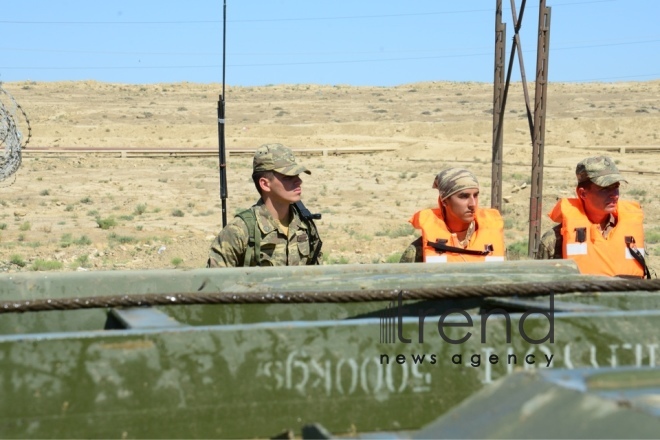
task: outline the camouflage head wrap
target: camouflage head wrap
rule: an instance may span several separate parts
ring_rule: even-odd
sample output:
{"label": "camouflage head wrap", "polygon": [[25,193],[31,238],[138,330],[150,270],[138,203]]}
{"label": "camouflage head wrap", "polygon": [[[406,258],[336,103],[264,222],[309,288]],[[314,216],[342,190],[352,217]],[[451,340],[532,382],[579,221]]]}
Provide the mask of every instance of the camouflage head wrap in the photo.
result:
{"label": "camouflage head wrap", "polygon": [[440,172],[435,178],[432,188],[439,190],[441,200],[444,200],[454,194],[462,190],[472,188],[479,188],[478,182],[475,176],[467,170],[459,168],[450,168]]}
{"label": "camouflage head wrap", "polygon": [[256,150],[253,161],[253,173],[268,171],[274,171],[287,176],[295,176],[304,172],[311,175],[311,172],[304,166],[297,164],[292,150],[277,142],[272,144],[265,144],[261,146]]}
{"label": "camouflage head wrap", "polygon": [[585,159],[578,163],[576,170],[576,176],[579,184],[588,180],[601,187],[606,187],[618,182],[627,182],[623,176],[622,176],[611,158],[604,156],[598,156]]}

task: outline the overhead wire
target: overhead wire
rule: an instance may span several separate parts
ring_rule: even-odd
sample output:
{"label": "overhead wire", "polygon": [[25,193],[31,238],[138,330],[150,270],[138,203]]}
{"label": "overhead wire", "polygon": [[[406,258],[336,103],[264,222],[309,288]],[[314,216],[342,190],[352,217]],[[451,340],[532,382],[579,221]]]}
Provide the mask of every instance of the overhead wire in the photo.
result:
{"label": "overhead wire", "polygon": [[[324,57],[339,54],[343,55],[344,59],[327,60],[307,59],[299,61],[253,62],[233,62],[226,66],[235,68],[250,67],[276,67],[398,62],[449,59],[492,56],[492,47],[483,47],[471,48],[451,48],[452,53],[423,50],[390,50],[347,52],[325,52],[321,51],[305,52],[269,52],[263,55],[274,56],[282,58],[299,56],[314,57]],[[89,65],[67,66],[24,66],[10,65],[0,66],[0,70],[9,70],[13,71],[27,69],[38,71],[109,70],[202,69],[216,69],[222,67],[218,64],[187,64],[181,65],[162,64],[158,65],[113,65],[97,66]],[[412,16],[444,15],[465,13],[492,12],[491,8],[485,9],[472,9],[391,14],[379,14],[346,16],[254,19],[233,20],[234,23],[328,20],[369,19],[396,18]],[[198,57],[218,56],[219,52],[193,52],[115,51],[104,51],[32,48],[0,47],[0,52],[8,51],[48,53],[72,53],[104,55],[147,56],[175,56]],[[43,25],[178,25],[220,24],[221,20],[130,21],[46,21],[0,20],[0,24]],[[598,41],[588,42],[563,42],[553,44],[553,52],[631,45],[647,44],[660,42],[660,36],[628,37],[623,41],[614,41],[606,42]],[[558,80],[564,82],[576,82],[657,77],[656,73],[634,74],[595,79]],[[572,6],[590,4],[615,2],[621,0],[589,0],[585,1],[554,3],[555,6]],[[383,57],[382,55],[398,53],[414,54],[427,53],[429,55]],[[255,56],[249,53],[231,53],[232,57]],[[360,58],[345,59],[352,56],[360,56]],[[370,57],[371,54],[379,56]]]}

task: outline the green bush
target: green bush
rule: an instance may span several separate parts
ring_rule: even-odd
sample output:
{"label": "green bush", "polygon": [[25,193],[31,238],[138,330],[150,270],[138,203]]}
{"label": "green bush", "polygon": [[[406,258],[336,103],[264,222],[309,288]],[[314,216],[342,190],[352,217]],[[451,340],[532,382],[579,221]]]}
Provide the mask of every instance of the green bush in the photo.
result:
{"label": "green bush", "polygon": [[65,233],[67,234],[63,234],[60,240],[60,246],[64,248],[65,248],[69,247],[72,243],[73,241],[72,234],[70,233]]}
{"label": "green bush", "polygon": [[404,224],[392,230],[389,229],[381,231],[376,231],[375,234],[377,236],[384,236],[388,237],[393,238],[405,237],[413,235],[415,231],[415,229],[412,225],[408,224]]}
{"label": "green bush", "polygon": [[652,244],[659,243],[660,241],[660,230],[654,230],[647,232],[645,235],[645,242],[648,244]]}
{"label": "green bush", "polygon": [[62,268],[62,263],[58,261],[50,260],[36,259],[30,269],[36,271],[41,271],[58,270]]}
{"label": "green bush", "polygon": [[110,217],[103,219],[97,216],[96,221],[97,223],[100,228],[106,230],[111,228],[112,227],[116,226],[116,220],[112,217]]}
{"label": "green bush", "polygon": [[91,266],[91,265],[89,261],[89,257],[86,253],[82,255],[78,256],[72,264],[71,263],[71,268],[76,269],[74,268],[80,267],[87,268]]}
{"label": "green bush", "polygon": [[121,244],[127,244],[136,242],[137,240],[136,238],[129,236],[122,236],[118,235],[115,233],[111,233],[108,237],[108,239],[112,242],[117,242]]}
{"label": "green bush", "polygon": [[92,243],[91,239],[89,239],[86,235],[82,235],[81,237],[76,240],[74,240],[74,243],[80,246],[89,245],[93,244]]}
{"label": "green bush", "polygon": [[515,260],[528,259],[528,243],[527,239],[522,241],[518,241],[511,244],[507,246],[507,260]]}
{"label": "green bush", "polygon": [[20,267],[24,267],[26,264],[26,263],[22,257],[22,256],[15,254],[11,256],[10,261],[11,264],[14,264]]}
{"label": "green bush", "polygon": [[147,209],[147,205],[145,204],[138,204],[135,209],[134,214],[137,215],[141,215],[145,213]]}

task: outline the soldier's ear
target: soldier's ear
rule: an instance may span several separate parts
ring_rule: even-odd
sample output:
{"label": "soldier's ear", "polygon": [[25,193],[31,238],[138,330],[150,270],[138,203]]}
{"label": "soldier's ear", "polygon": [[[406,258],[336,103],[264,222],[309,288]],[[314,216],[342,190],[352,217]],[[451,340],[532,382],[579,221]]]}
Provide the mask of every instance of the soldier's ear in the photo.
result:
{"label": "soldier's ear", "polygon": [[261,177],[258,182],[260,187],[262,191],[269,192],[270,192],[270,181],[269,179],[265,177]]}
{"label": "soldier's ear", "polygon": [[581,187],[580,187],[576,189],[576,193],[580,199],[584,200],[586,197],[586,192],[585,188]]}

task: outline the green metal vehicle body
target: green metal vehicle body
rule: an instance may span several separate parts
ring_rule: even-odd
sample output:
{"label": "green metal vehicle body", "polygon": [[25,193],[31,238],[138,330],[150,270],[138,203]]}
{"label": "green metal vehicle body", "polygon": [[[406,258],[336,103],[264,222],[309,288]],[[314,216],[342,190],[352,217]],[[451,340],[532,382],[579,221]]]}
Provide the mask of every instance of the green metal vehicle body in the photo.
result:
{"label": "green metal vehicle body", "polygon": [[[446,299],[418,301],[391,293],[432,286],[499,285],[535,282],[584,281],[598,278],[581,275],[570,261],[523,261],[500,263],[436,265],[400,264],[299,267],[56,273],[22,273],[0,277],[0,296],[9,310],[11,304],[42,299],[86,299],[104,296],[218,292],[245,292],[277,299],[296,292],[341,292],[380,289],[390,295],[379,301],[334,303],[292,303],[173,305],[164,306],[5,313],[0,317],[0,436],[7,438],[266,438],[288,431],[299,433],[303,425],[317,422],[334,434],[347,435],[370,432],[406,432],[420,429],[477,392],[518,371],[590,368],[655,368],[659,354],[660,300],[655,292],[572,293],[528,299],[515,297]],[[500,312],[482,315],[495,307]]]}

